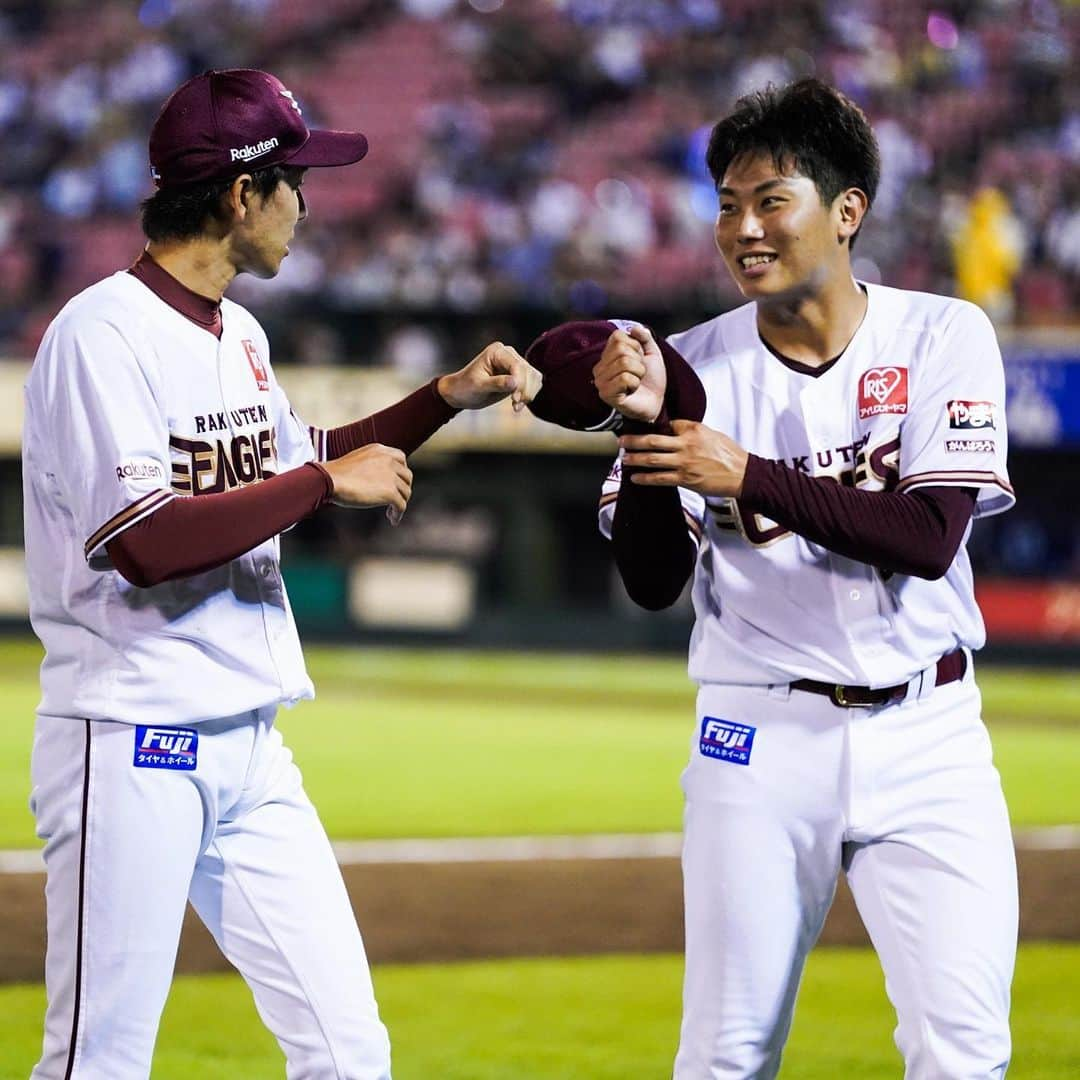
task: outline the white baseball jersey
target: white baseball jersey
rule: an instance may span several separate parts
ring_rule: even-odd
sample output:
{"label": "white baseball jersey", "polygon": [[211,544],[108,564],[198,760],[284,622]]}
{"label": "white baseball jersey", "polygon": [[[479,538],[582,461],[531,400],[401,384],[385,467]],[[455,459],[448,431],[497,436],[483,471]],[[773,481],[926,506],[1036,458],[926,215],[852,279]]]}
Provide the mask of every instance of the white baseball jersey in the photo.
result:
{"label": "white baseball jersey", "polygon": [[315,457],[308,430],[294,415],[270,368],[267,338],[253,316],[237,304],[222,300],[222,339],[191,323],[131,274],[121,271],[85,290],[66,305],[46,332],[27,383],[23,454],[26,552],[33,628],[44,645],[42,715],[182,725],[314,696],[279,568],[279,543],[276,537],[222,567],[150,588],[132,587],[109,563],[105,543],[173,499],[226,491],[304,464]]}
{"label": "white baseball jersey", "polygon": [[[696,371],[707,392],[706,425],[729,435],[748,451],[813,475],[875,492],[945,485],[979,489],[974,516],[1000,513],[1015,502],[1007,473],[1003,367],[993,328],[982,310],[964,301],[867,284],[868,306],[865,318],[841,357],[818,376],[787,366],[763,344],[756,325],[756,305],[748,304],[669,338]],[[802,678],[861,686],[888,686],[907,681],[959,646],[981,648],[986,634],[974,596],[970,563],[963,543],[944,577],[934,582],[899,574],[886,576],[873,567],[829,551],[726,498],[708,498],[679,489],[692,530],[702,538],[692,589],[696,620],[690,644],[689,675],[699,683],[778,684]],[[620,479],[618,460],[601,497],[600,528],[609,537]]]}

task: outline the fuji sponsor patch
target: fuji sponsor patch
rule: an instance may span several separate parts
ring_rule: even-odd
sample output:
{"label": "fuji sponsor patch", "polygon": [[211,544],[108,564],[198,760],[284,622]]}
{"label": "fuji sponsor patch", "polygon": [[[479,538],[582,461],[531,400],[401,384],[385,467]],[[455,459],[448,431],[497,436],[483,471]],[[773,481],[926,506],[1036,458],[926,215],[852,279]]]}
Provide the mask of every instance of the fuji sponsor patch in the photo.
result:
{"label": "fuji sponsor patch", "polygon": [[133,763],[135,767],[190,771],[195,771],[197,763],[198,731],[191,729],[137,725],[135,731],[134,754]]}
{"label": "fuji sponsor patch", "polygon": [[756,728],[713,717],[703,717],[699,746],[700,751],[703,755],[741,765],[749,765]]}
{"label": "fuji sponsor patch", "polygon": [[952,453],[960,452],[973,453],[995,453],[995,441],[988,439],[948,439],[945,443],[946,451]]}
{"label": "fuji sponsor patch", "polygon": [[247,339],[243,339],[242,344],[259,391],[270,391],[267,371],[261,360],[253,342]]}
{"label": "fuji sponsor patch", "polygon": [[995,403],[987,401],[976,401],[950,400],[947,407],[950,428],[959,430],[996,429],[996,408]]}
{"label": "fuji sponsor patch", "polygon": [[906,367],[889,366],[870,369],[863,373],[859,384],[858,403],[858,414],[860,420],[883,414],[906,414],[908,407],[908,371]]}

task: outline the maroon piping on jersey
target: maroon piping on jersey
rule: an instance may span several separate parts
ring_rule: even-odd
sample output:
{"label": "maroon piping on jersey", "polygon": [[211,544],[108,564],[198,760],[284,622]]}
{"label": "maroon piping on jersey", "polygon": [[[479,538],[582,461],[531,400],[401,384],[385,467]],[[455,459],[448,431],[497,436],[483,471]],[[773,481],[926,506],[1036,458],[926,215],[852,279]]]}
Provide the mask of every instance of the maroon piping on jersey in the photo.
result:
{"label": "maroon piping on jersey", "polygon": [[154,261],[147,251],[143,252],[128,271],[150,289],[163,301],[190,321],[220,339],[222,334],[220,303],[197,293],[186,287]]}
{"label": "maroon piping on jersey", "polygon": [[84,771],[81,807],[80,840],[80,856],[78,882],[77,917],[75,951],[75,978],[72,1025],[68,1059],[63,1080],[70,1080],[74,1066],[77,1047],[82,994],[86,876],[88,812],[91,756],[91,722],[84,719],[85,730],[84,739]]}

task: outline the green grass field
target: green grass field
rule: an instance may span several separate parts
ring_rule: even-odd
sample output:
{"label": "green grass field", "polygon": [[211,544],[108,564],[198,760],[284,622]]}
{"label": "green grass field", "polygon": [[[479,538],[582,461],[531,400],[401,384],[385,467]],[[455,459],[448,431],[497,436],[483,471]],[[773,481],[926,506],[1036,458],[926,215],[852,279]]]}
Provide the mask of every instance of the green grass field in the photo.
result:
{"label": "green grass field", "polygon": [[[341,838],[675,831],[680,827],[681,799],[677,779],[686,757],[694,695],[681,658],[611,657],[312,648],[308,658],[320,697],[280,716],[280,724],[304,772],[306,784],[332,836]],[[988,670],[980,673],[988,720],[1016,826],[1080,822],[1080,683],[1067,673]],[[36,844],[26,804],[38,650],[30,641],[0,641],[0,693],[7,719],[0,727],[0,847],[24,847]]]}
{"label": "green grass field", "polygon": [[[678,830],[681,806],[678,782],[690,733],[693,693],[680,658],[597,657],[312,648],[308,656],[320,698],[280,718],[330,833],[340,838]],[[379,968],[375,985],[395,1044],[395,1080],[645,1080],[669,1076],[678,1027],[681,961],[674,956],[534,960]],[[1067,674],[985,670],[980,673],[986,711],[1016,825],[1080,823],[1080,683]],[[820,950],[811,957],[783,1073],[784,1080],[894,1080],[902,1069],[891,1039],[893,1020],[876,960],[867,950]],[[170,997],[155,1059],[154,1080],[264,1080],[285,1072],[276,1044],[259,1023],[246,988],[236,976],[180,977]],[[1025,945],[1020,952],[1014,995],[1015,1057],[1009,1080],[1064,1080],[1080,1075],[1080,945]],[[0,685],[8,721],[0,726],[0,848],[35,845],[26,799],[38,652],[31,642],[0,641]],[[24,1079],[38,1053],[44,996],[41,986],[0,986],[0,1080]]]}
{"label": "green grass field", "polygon": [[[678,1030],[681,959],[669,956],[588,958],[381,968],[375,971],[376,987],[394,1045],[395,1080],[660,1080],[669,1075]],[[809,962],[782,1073],[784,1080],[896,1080],[903,1068],[890,1038],[894,1022],[875,957],[869,951],[832,949],[815,952]],[[235,975],[177,978],[168,1004],[158,1043],[153,1080],[263,1080],[284,1075],[283,1060],[272,1037],[261,1027],[245,985]],[[1080,945],[1031,945],[1021,948],[1014,988],[1013,1028],[1015,1053],[1008,1080],[1071,1080],[1080,1074],[1080,1022],[1075,1005],[1080,988]],[[44,992],[38,987],[0,987],[0,1080],[24,1080],[39,1051]]]}

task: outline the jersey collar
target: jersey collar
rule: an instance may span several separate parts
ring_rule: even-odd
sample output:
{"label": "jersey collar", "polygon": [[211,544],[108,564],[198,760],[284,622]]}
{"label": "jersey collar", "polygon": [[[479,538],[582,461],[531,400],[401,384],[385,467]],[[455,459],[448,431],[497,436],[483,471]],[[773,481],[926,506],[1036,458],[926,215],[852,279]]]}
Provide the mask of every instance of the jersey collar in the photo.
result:
{"label": "jersey collar", "polygon": [[151,290],[164,302],[197,326],[221,338],[222,326],[220,303],[195,293],[173,277],[151,258],[148,252],[144,251],[128,271]]}

